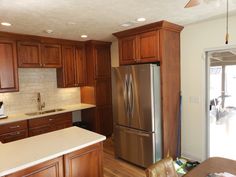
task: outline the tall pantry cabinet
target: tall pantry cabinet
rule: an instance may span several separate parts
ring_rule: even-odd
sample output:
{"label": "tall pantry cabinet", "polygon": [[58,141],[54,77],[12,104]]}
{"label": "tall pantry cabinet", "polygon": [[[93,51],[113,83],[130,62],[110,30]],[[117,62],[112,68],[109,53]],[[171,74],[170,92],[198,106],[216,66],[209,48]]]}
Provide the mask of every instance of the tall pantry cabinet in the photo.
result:
{"label": "tall pantry cabinet", "polygon": [[85,110],[82,111],[82,116],[83,120],[89,124],[89,129],[93,130],[104,135],[109,136],[111,135],[113,131],[112,108],[111,75],[111,64],[110,47],[111,43],[107,42],[95,41],[87,41],[86,44],[86,61],[87,69],[87,87],[81,87],[81,102],[86,103],[95,104],[97,108]]}
{"label": "tall pantry cabinet", "polygon": [[161,104],[162,126],[162,157],[171,156],[174,158],[179,155],[180,151],[180,119],[179,114],[180,106],[180,33],[183,28],[184,27],[165,21],[158,22],[135,28],[115,33],[113,34],[118,38],[119,46],[119,61],[120,65],[134,64],[149,63],[160,63],[161,89]]}

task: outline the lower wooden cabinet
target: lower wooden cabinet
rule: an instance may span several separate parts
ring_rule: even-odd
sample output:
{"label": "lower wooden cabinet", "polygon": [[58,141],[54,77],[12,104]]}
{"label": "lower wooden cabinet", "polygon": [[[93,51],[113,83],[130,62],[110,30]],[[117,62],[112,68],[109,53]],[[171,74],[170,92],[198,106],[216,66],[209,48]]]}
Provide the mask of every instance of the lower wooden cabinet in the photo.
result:
{"label": "lower wooden cabinet", "polygon": [[7,143],[9,142],[19,140],[28,137],[28,130],[27,121],[25,120],[26,121],[21,121],[5,124],[0,126],[0,141],[3,143]]}
{"label": "lower wooden cabinet", "polygon": [[4,134],[1,134],[0,136],[0,140],[2,143],[6,143],[18,140],[23,139],[28,137],[28,130],[26,129],[22,130],[21,130],[8,133]]}
{"label": "lower wooden cabinet", "polygon": [[108,137],[112,135],[113,131],[113,125],[112,110],[112,106],[108,105],[109,106],[98,106],[96,111],[97,123],[98,129],[98,133],[102,134]]}
{"label": "lower wooden cabinet", "polygon": [[98,143],[98,144],[93,145],[74,152],[64,155],[65,173],[65,177],[103,177],[103,173],[102,156],[102,143]]}
{"label": "lower wooden cabinet", "polygon": [[4,177],[103,177],[103,165],[102,161],[103,145],[102,143],[98,143],[93,145],[92,145],[65,155],[42,163],[26,169],[17,172],[6,176]]}
{"label": "lower wooden cabinet", "polygon": [[67,113],[57,114],[55,115],[38,118],[32,119],[29,120],[29,136],[34,136],[53,131],[58,130],[65,128],[71,127],[72,125],[72,113],[71,112]]}
{"label": "lower wooden cabinet", "polygon": [[7,177],[64,177],[63,166],[63,158],[62,156],[55,159],[42,163],[26,169],[20,171],[6,176]]}

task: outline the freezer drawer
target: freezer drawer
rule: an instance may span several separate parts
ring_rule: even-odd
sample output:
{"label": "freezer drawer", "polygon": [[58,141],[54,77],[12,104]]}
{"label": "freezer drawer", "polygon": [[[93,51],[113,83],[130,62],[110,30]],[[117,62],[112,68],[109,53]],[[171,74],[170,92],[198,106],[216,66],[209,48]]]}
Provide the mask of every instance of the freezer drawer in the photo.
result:
{"label": "freezer drawer", "polygon": [[156,156],[155,147],[155,143],[154,138],[155,140],[155,134],[150,132],[150,133],[145,132],[128,128],[119,126],[115,126],[115,152],[116,156],[135,164],[144,167],[146,167],[155,162],[155,154]]}

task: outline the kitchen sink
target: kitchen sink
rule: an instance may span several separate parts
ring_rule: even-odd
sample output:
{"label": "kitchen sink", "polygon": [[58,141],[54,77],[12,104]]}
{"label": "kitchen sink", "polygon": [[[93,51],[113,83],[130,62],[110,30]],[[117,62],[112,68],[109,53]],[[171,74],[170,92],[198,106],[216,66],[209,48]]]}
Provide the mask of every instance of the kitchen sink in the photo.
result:
{"label": "kitchen sink", "polygon": [[61,108],[57,109],[54,109],[42,111],[32,112],[30,113],[26,113],[26,115],[31,116],[33,116],[45,114],[56,112],[64,111],[66,109],[62,109]]}

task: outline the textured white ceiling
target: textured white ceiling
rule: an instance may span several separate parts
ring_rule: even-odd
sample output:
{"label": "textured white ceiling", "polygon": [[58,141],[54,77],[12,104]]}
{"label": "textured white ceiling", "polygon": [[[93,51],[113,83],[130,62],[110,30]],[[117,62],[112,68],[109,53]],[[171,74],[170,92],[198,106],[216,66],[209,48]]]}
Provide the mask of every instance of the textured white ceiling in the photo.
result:
{"label": "textured white ceiling", "polygon": [[[139,17],[144,17],[148,20],[143,23],[138,23],[128,28],[131,28],[162,20],[167,20],[178,24],[183,25],[200,21],[220,15],[225,14],[225,0],[222,0],[221,6],[217,7],[211,4],[203,4],[194,8],[186,9],[183,8],[188,0],[0,0],[0,22],[5,21],[12,23],[12,27],[5,27],[0,25],[0,31],[5,31],[44,36],[48,36],[67,39],[78,40],[82,40],[80,37],[81,34],[86,34],[90,37],[87,39],[106,40],[110,41],[113,40],[112,33],[123,30],[128,29],[127,27],[121,27],[120,24],[134,20]],[[236,0],[230,0],[230,11],[235,13],[236,7]],[[55,31],[49,35],[43,31],[47,29],[51,29]],[[76,24],[70,26],[67,22],[75,22]]]}

